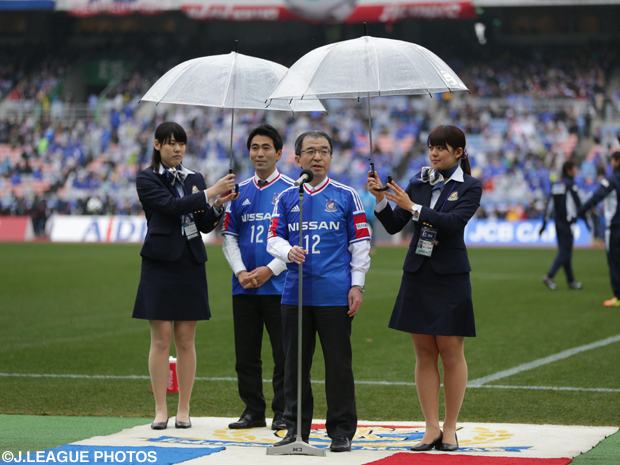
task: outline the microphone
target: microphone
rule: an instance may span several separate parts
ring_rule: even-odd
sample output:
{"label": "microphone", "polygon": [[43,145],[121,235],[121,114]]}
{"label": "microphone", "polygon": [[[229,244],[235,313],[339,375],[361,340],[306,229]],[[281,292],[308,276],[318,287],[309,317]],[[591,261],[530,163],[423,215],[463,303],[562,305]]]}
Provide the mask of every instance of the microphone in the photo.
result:
{"label": "microphone", "polygon": [[297,187],[304,183],[311,182],[314,176],[314,175],[312,171],[308,169],[304,169],[300,174],[300,178],[296,181],[295,180],[294,186]]}

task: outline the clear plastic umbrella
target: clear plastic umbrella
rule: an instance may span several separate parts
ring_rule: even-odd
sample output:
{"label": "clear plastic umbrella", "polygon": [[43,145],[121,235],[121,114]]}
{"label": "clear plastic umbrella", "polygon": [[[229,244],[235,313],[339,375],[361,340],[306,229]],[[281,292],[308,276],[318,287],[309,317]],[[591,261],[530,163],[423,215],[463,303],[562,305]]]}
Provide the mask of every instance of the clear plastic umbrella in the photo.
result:
{"label": "clear plastic umbrella", "polygon": [[370,104],[370,97],[383,96],[427,94],[458,91],[468,91],[467,87],[450,67],[436,55],[427,49],[414,43],[391,39],[373,37],[365,35],[359,38],[335,43],[320,47],[309,52],[293,64],[271,94],[269,98],[275,101],[282,99],[292,102],[308,99],[351,98],[367,98],[370,144],[370,166],[374,173],[374,167],[372,148],[372,124]]}
{"label": "clear plastic umbrella", "polygon": [[230,145],[230,163],[229,172],[232,173],[233,153],[232,145],[233,141],[234,109],[297,111],[326,111],[318,99],[311,98],[295,101],[275,100],[268,103],[267,99],[279,81],[289,69],[277,63],[233,52],[230,54],[201,57],[183,62],[171,69],[158,79],[142,98],[141,101],[214,107],[232,109]]}

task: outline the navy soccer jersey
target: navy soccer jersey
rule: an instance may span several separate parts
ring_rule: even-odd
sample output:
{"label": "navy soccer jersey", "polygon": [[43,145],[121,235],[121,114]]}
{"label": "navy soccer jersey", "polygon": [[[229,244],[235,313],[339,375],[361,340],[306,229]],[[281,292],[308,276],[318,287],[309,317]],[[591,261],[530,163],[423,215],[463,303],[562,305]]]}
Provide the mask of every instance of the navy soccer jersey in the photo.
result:
{"label": "navy soccer jersey", "polygon": [[[253,270],[260,266],[265,266],[272,261],[273,257],[266,250],[268,230],[272,213],[278,197],[281,193],[293,185],[293,180],[281,174],[273,180],[269,184],[259,187],[253,177],[239,184],[239,197],[228,204],[222,229],[222,234],[236,236],[243,261],[247,270]],[[277,276],[273,276],[258,288],[245,289],[241,286],[237,277],[233,273],[232,284],[232,294],[274,295],[282,293],[285,272]]]}
{"label": "navy soccer jersey", "polygon": [[[348,306],[348,294],[351,287],[351,254],[348,246],[359,241],[370,241],[370,236],[363,205],[357,192],[349,187],[329,179],[326,184],[313,192],[305,190],[303,202],[303,249],[307,251],[303,268],[303,305],[314,306]],[[293,245],[299,245],[299,197],[298,188],[293,187],[285,191],[280,195],[272,216],[269,237],[281,237]],[[282,299],[284,305],[298,305],[298,264],[292,262],[287,264],[288,268]]]}

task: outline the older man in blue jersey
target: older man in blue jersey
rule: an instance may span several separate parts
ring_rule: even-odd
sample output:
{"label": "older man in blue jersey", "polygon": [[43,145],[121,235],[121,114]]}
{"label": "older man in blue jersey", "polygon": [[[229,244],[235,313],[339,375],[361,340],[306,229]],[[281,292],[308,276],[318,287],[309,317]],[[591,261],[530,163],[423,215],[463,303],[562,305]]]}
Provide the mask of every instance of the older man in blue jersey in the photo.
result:
{"label": "older man in blue jersey", "polygon": [[274,396],[271,405],[274,415],[271,425],[272,430],[286,429],[286,425],[282,417],[284,409],[284,355],[282,339],[281,301],[286,265],[278,259],[274,259],[266,250],[268,229],[274,206],[279,194],[294,184],[291,179],[279,173],[275,165],[281,157],[283,142],[277,130],[270,125],[264,124],[253,129],[247,140],[250,161],[255,169],[255,175],[241,183],[238,198],[228,205],[222,232],[224,241],[223,251],[234,274],[232,283],[236,365],[239,395],[246,407],[239,420],[228,425],[232,430],[266,426],[265,416],[266,404],[262,388],[262,367],[261,352],[264,326],[267,330],[271,343],[274,362],[273,383]]}
{"label": "older man in blue jersey", "polygon": [[318,333],[323,351],[325,363],[325,384],[327,405],[326,430],[332,441],[330,450],[334,452],[350,451],[357,424],[351,344],[350,340],[353,316],[360,310],[366,274],[370,265],[370,239],[363,205],[356,191],[329,178],[328,173],[332,159],[333,145],[331,137],[323,131],[307,131],[299,136],[295,144],[295,161],[300,168],[311,170],[314,176],[310,183],[304,184],[303,215],[303,248],[299,246],[299,218],[300,212],[298,188],[291,187],[280,195],[272,216],[267,247],[268,252],[288,265],[282,300],[282,313],[286,361],[285,366],[285,405],[284,418],[288,427],[287,436],[275,446],[290,444],[296,440],[297,422],[297,390],[298,278],[298,264],[303,263],[302,370],[302,440],[308,442],[313,414],[313,398],[310,380],[310,371]]}

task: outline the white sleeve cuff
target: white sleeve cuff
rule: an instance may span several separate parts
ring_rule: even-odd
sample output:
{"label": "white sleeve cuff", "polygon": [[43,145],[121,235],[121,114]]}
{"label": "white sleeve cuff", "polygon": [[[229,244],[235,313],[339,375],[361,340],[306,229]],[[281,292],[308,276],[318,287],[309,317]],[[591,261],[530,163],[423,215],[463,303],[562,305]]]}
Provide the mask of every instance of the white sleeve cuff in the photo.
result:
{"label": "white sleeve cuff", "polygon": [[415,204],[412,208],[412,220],[414,221],[418,221],[420,213],[421,213],[422,205],[418,204]]}
{"label": "white sleeve cuff", "polygon": [[282,238],[277,236],[270,238],[267,242],[267,252],[271,254],[271,255],[285,263],[289,263],[292,261],[288,259],[288,255],[292,247],[289,242]]}
{"label": "white sleeve cuff", "polygon": [[376,213],[380,212],[384,209],[385,209],[388,204],[387,198],[385,196],[381,201],[377,203],[374,210]]}
{"label": "white sleeve cuff", "polygon": [[286,263],[285,263],[279,259],[273,259],[269,264],[265,265],[273,272],[274,276],[277,276],[287,269],[287,267]]}

